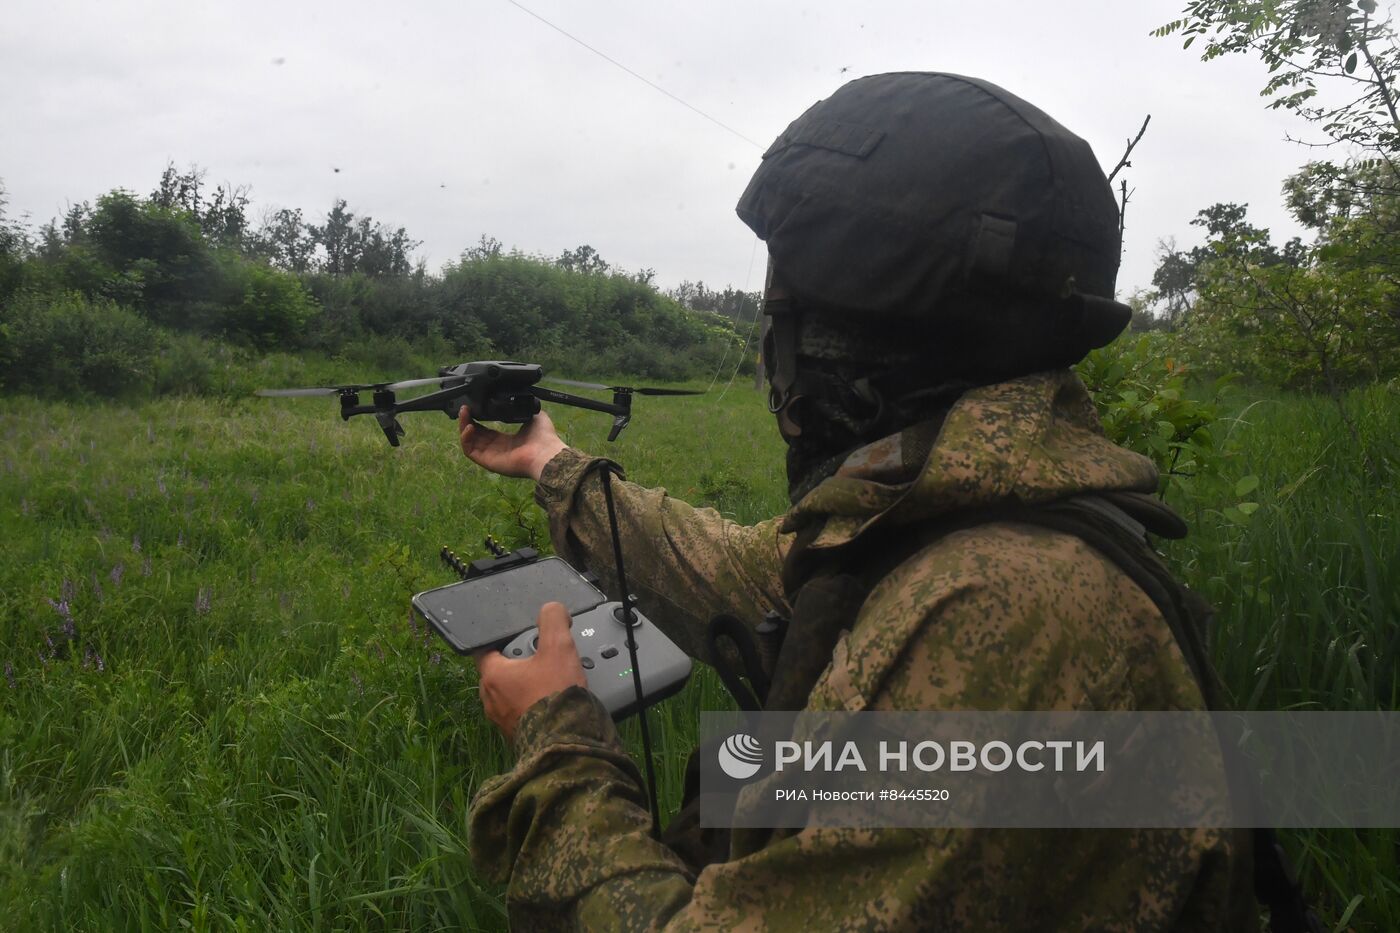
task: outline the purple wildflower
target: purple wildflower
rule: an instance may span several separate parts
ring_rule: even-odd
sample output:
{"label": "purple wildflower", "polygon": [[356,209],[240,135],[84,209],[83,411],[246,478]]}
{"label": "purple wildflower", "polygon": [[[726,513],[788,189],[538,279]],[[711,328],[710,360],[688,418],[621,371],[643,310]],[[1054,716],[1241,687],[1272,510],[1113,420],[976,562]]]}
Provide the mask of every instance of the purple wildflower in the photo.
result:
{"label": "purple wildflower", "polygon": [[355,686],[359,695],[363,696],[363,685],[360,678],[356,673],[352,672],[350,675],[350,679]]}
{"label": "purple wildflower", "polygon": [[211,593],[209,587],[200,587],[196,601],[195,609],[198,614],[206,614],[210,611],[211,605]]}
{"label": "purple wildflower", "polygon": [[114,586],[120,586],[124,576],[124,567],[123,563],[119,562],[110,570],[109,578]]}
{"label": "purple wildflower", "polygon": [[4,675],[10,689],[17,689],[17,683],[15,679],[11,662],[7,661],[4,667]]}
{"label": "purple wildflower", "polygon": [[105,664],[103,659],[99,653],[89,644],[85,651],[85,655],[83,663],[84,668],[94,668],[99,672],[105,671]]}
{"label": "purple wildflower", "polygon": [[61,583],[60,596],[61,600],[65,603],[70,603],[76,597],[76,584],[70,579],[66,579]]}
{"label": "purple wildflower", "polygon": [[76,626],[71,617],[65,618],[60,628],[62,634],[70,641],[76,640],[77,636],[77,631]]}
{"label": "purple wildflower", "polygon": [[183,530],[181,530],[178,535],[177,540],[177,548],[183,548],[185,544],[185,536]]}
{"label": "purple wildflower", "polygon": [[141,572],[143,576],[149,577],[152,573],[152,563],[149,557],[143,560]]}
{"label": "purple wildflower", "polygon": [[315,502],[312,498],[308,498],[305,503],[305,507],[308,512],[314,510],[316,506]]}
{"label": "purple wildflower", "polygon": [[69,621],[72,619],[70,599],[66,596],[57,602],[52,599],[46,598],[46,600],[49,604],[58,614],[62,618]]}
{"label": "purple wildflower", "polygon": [[433,652],[430,658],[430,663],[434,665],[440,665],[442,658],[440,652]]}

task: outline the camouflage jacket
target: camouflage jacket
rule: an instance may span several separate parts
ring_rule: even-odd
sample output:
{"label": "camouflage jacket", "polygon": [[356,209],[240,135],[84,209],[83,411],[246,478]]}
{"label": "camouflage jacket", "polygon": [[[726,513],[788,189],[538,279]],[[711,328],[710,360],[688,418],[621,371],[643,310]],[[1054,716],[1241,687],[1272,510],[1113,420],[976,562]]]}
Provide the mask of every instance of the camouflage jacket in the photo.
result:
{"label": "camouflage jacket", "polygon": [[[810,829],[773,838],[762,848],[692,873],[675,853],[652,838],[640,778],[604,710],[585,689],[573,688],[538,703],[519,720],[514,770],[485,782],[473,802],[471,847],[479,871],[506,884],[511,921],[519,929],[647,930],[1258,930],[1248,887],[1250,862],[1231,833],[1212,830],[895,830]],[[874,587],[812,692],[808,709],[1159,710],[1203,708],[1201,694],[1157,608],[1125,574],[1077,539],[1044,528],[998,522],[958,530],[919,549]],[[768,609],[788,610],[779,574],[799,523],[822,523],[812,548],[840,547],[875,527],[921,523],[959,510],[1012,502],[1035,503],[1093,490],[1155,491],[1159,475],[1149,460],[1109,443],[1079,378],[1062,370],[977,389],[963,397],[940,424],[916,427],[863,448],[783,517],[746,528],[651,489],[614,483],[631,587],[644,612],[696,658],[703,658],[705,623],[719,611],[758,621]],[[548,464],[537,489],[558,553],[605,576],[611,563],[607,517],[597,479],[584,483],[589,458],[567,449]]]}

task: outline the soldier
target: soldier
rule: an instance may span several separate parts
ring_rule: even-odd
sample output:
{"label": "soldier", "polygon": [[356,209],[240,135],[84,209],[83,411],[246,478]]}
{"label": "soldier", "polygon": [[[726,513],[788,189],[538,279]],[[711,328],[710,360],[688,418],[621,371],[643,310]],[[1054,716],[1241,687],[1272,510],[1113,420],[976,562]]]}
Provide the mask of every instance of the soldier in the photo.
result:
{"label": "soldier", "polygon": [[[1033,509],[1090,497],[1120,519],[1170,530],[1175,518],[1150,504],[1160,481],[1152,462],[1105,439],[1084,386],[1068,367],[1124,328],[1130,312],[1112,299],[1120,248],[1115,200],[1089,146],[1035,107],[986,82],[947,74],[899,73],[856,79],[800,116],[771,146],[738,206],[738,214],[769,246],[764,358],[777,425],[786,443],[791,511],[749,528],[634,484],[614,483],[630,585],[643,611],[694,657],[708,661],[705,622],[720,612],[756,622],[773,610],[791,619],[767,699],[769,708],[825,710],[1198,710],[1210,689],[1192,620],[1150,598],[1139,576],[1084,539],[1031,517]],[[515,769],[484,783],[472,805],[472,853],[481,872],[506,884],[511,921],[521,929],[678,930],[1256,930],[1247,839],[1227,830],[862,830],[822,828],[735,837],[727,854],[707,864],[684,846],[653,840],[638,774],[603,707],[588,693],[562,606],[551,604],[540,613],[540,653],[520,662],[490,653],[479,658],[484,709],[516,746]],[[557,553],[608,578],[609,529],[594,459],[564,445],[543,413],[514,436],[483,428],[461,412],[461,450],[488,471],[535,480]]]}

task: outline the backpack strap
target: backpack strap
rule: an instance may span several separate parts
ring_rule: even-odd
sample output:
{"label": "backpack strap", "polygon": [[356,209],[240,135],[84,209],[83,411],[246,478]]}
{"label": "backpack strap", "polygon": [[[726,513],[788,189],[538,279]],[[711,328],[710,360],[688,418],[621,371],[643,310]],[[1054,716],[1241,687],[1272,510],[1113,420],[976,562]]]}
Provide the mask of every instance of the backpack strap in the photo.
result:
{"label": "backpack strap", "polygon": [[[1215,670],[1206,647],[1215,612],[1206,600],[1176,581],[1149,542],[1148,534],[1175,540],[1187,536],[1186,523],[1162,501],[1141,493],[1108,493],[1072,497],[1041,505],[1014,504],[969,511],[909,529],[870,535],[830,552],[816,553],[808,548],[820,526],[800,530],[783,570],[784,583],[793,593],[793,614],[779,643],[760,646],[766,659],[775,656],[766,690],[744,697],[740,706],[751,709],[755,700],[768,710],[801,710],[829,661],[842,632],[850,629],[874,584],[922,548],[956,531],[997,522],[1028,523],[1080,539],[1129,577],[1152,601],[1165,620],[1210,710],[1229,709],[1228,693]],[[1254,896],[1269,910],[1270,933],[1325,933],[1271,827],[1252,830]],[[698,828],[698,748],[687,766],[686,804],[676,822],[677,841],[689,822]],[[755,650],[740,641],[752,637],[744,626],[712,623],[712,642],[721,634],[734,641],[755,689],[764,681],[751,666]],[[728,832],[710,829],[695,869],[727,857]],[[1231,792],[1258,796],[1253,783]],[[732,671],[720,673],[727,686],[739,680]],[[712,650],[716,664],[725,664],[725,653]]]}
{"label": "backpack strap", "polygon": [[[1048,528],[1080,538],[1123,571],[1154,603],[1168,624],[1202,692],[1209,710],[1228,709],[1227,693],[1210,660],[1205,641],[1215,614],[1208,602],[1174,579],[1146,539],[1146,527],[1121,506],[1138,504],[1131,500],[1110,501],[1107,497],[1080,496],[1032,510],[1013,520]],[[1268,909],[1270,933],[1324,933],[1324,927],[1307,902],[1302,888],[1273,828],[1251,829],[1254,895]],[[1260,791],[1252,778],[1243,786],[1232,786],[1232,793],[1257,797]],[[1229,773],[1250,774],[1247,769],[1230,769]]]}

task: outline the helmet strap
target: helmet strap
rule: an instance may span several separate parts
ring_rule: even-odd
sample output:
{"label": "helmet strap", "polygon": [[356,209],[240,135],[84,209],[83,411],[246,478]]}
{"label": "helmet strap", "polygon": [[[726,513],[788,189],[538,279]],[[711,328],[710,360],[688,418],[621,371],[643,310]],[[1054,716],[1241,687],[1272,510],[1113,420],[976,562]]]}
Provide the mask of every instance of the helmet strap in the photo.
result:
{"label": "helmet strap", "polygon": [[764,365],[769,384],[769,409],[776,413],[786,405],[797,378],[798,311],[791,297],[771,297],[764,300],[764,313],[769,319],[768,333],[764,343]]}

